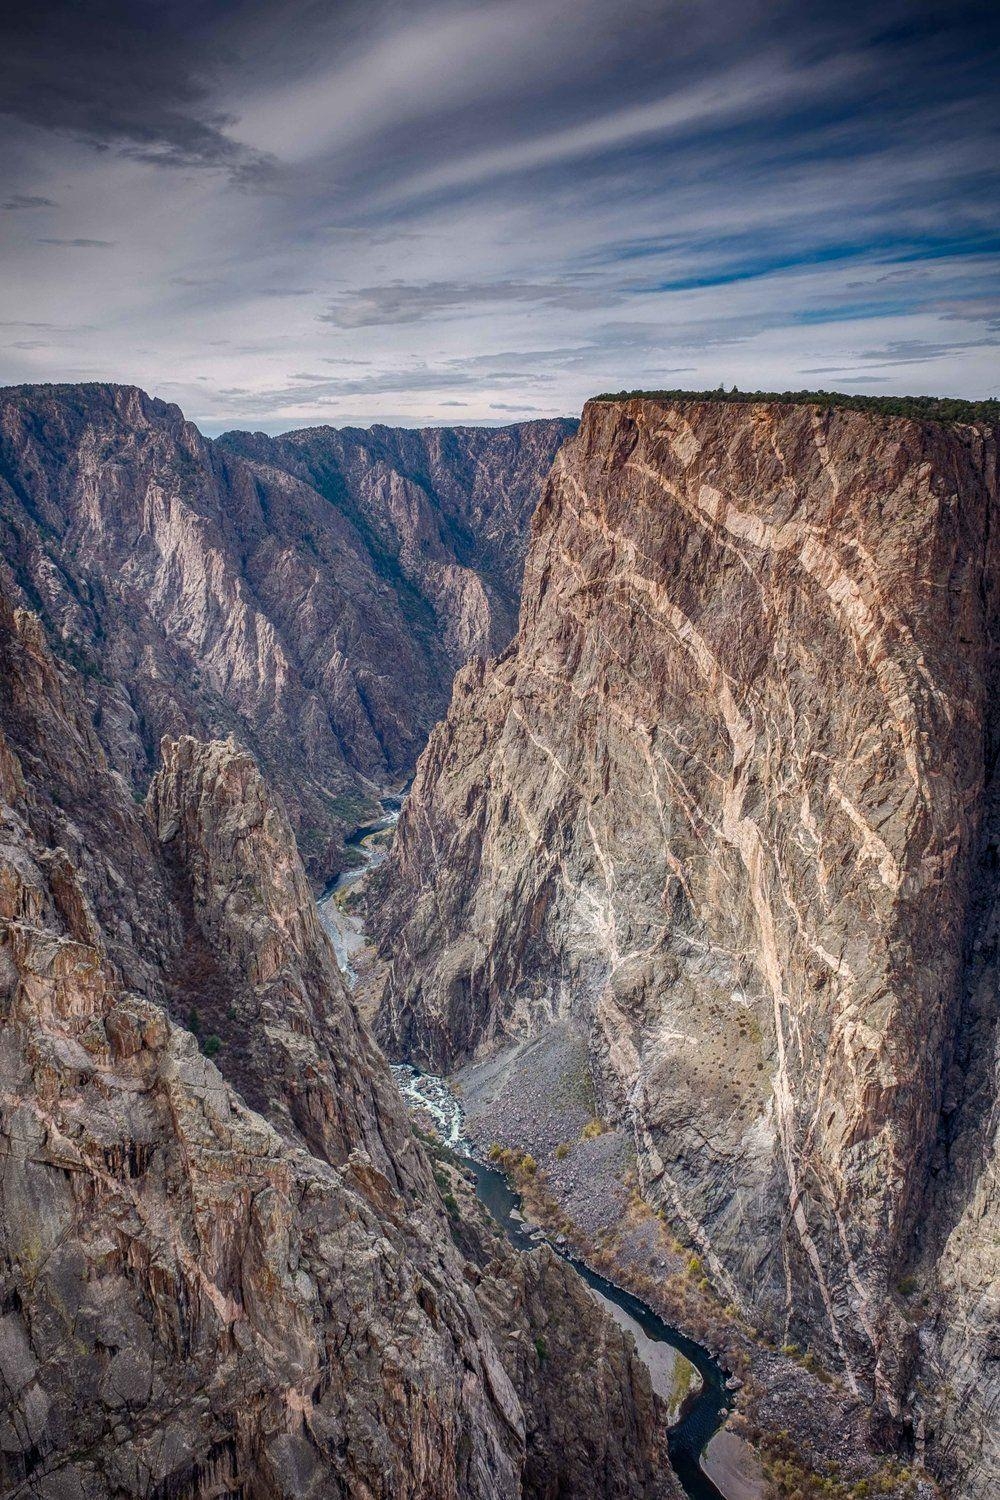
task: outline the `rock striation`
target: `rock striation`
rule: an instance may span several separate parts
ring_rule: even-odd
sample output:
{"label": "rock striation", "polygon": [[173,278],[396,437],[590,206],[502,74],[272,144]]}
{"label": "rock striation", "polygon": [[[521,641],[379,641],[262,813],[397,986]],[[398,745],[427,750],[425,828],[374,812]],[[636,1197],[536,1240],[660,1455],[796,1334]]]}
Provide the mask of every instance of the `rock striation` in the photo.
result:
{"label": "rock striation", "polygon": [[250,462],[258,473],[285,472],[312,487],[351,522],[364,541],[376,572],[392,581],[415,621],[426,616],[452,673],[474,655],[496,653],[507,645],[516,631],[522,574],[531,518],[556,450],[578,428],[575,419],[544,419],[495,428],[394,429],[377,424],[368,429],[322,427],[298,430],[275,438],[243,432],[224,433],[218,445]]}
{"label": "rock striation", "polygon": [[317,428],[298,441],[245,434],[210,443],[174,407],[130,386],[82,385],[9,388],[0,392],[0,571],[12,599],[38,613],[52,648],[84,674],[98,735],[114,767],[144,793],[164,735],[236,736],[282,793],[311,876],[322,880],[343,863],[343,835],[361,821],[374,788],[407,778],[430,727],[445,708],[453,672],[474,650],[499,648],[512,633],[527,522],[553,455],[572,424],[546,421],[493,431],[339,433]]}
{"label": "rock striation", "polygon": [[[138,801],[101,746],[79,672],[53,655],[41,620],[0,596],[0,1343],[0,1491],[45,1500],[130,1496],[177,1500],[357,1497],[440,1500],[569,1494],[585,1497],[672,1496],[655,1399],[632,1347],[551,1252],[518,1258],[463,1204],[446,1204],[382,1058],[354,1014],[320,927],[287,819],[246,752],[233,743],[168,739],[146,803]],[[231,1028],[216,1050],[174,1019],[212,1002]]]}
{"label": "rock striation", "polygon": [[971,1498],[988,1495],[998,1462],[1000,1206],[995,1192],[997,971],[998,433],[989,425],[921,421],[811,404],[629,399],[589,403],[578,436],[559,453],[534,520],[517,639],[493,664],[474,662],[457,675],[449,716],[430,736],[381,881],[375,916],[389,973],[376,1027],[390,1054],[442,1070],[560,1023],[584,1032],[603,1111],[633,1131],[644,1193],[696,1247],[719,1292],[786,1340],[814,1347],[873,1405],[873,1419],[916,1445]]}

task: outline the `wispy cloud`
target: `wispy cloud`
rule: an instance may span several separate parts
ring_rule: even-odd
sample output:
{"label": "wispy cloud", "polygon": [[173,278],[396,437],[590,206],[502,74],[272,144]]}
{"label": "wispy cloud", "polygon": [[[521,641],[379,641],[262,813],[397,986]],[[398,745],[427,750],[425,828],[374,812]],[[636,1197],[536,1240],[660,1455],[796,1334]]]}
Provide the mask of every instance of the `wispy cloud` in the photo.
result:
{"label": "wispy cloud", "polygon": [[334,323],[343,329],[418,322],[442,315],[450,315],[503,304],[523,304],[546,307],[577,308],[600,306],[608,300],[608,291],[598,291],[579,285],[557,285],[512,281],[482,282],[437,281],[420,284],[397,281],[378,286],[361,287],[345,294],[320,315],[320,321]]}
{"label": "wispy cloud", "polygon": [[8,212],[57,207],[55,201],[47,197],[35,194],[15,193],[8,197],[2,204],[3,211]]}
{"label": "wispy cloud", "polygon": [[[1000,17],[981,1],[842,0],[838,7],[718,0],[710,7],[655,0],[636,8],[597,0],[345,0],[327,7],[310,0],[178,0],[170,7],[101,0],[98,14],[65,0],[18,8],[0,54],[0,202],[6,229],[0,316],[12,324],[2,379],[110,377],[162,388],[207,424],[380,418],[497,420],[507,410],[573,411],[593,389],[651,384],[797,385],[807,381],[978,394],[995,386],[1000,311],[1000,164],[991,143],[999,122]],[[82,272],[89,329],[79,328]]]}
{"label": "wispy cloud", "polygon": [[115,241],[94,238],[78,237],[71,238],[49,237],[40,237],[36,242],[40,244],[73,248],[94,248],[109,249],[114,247]]}

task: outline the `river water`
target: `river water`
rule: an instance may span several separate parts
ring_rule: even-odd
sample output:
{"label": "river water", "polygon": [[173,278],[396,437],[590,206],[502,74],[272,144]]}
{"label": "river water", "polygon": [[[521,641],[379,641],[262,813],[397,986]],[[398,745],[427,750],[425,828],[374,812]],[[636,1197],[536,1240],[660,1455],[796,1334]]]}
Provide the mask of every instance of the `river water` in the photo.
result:
{"label": "river water", "polygon": [[[671,1424],[669,1443],[671,1462],[690,1500],[725,1500],[701,1467],[700,1457],[707,1443],[723,1424],[732,1404],[726,1385],[726,1373],[710,1352],[661,1319],[647,1304],[553,1245],[552,1249],[570,1263],[619,1324],[632,1332],[639,1355],[648,1366],[654,1389],[667,1401]],[[474,1177],[477,1195],[516,1248],[524,1252],[535,1248],[545,1234],[525,1221],[518,1196],[502,1173],[480,1159],[472,1142],[466,1137],[462,1108],[446,1081],[405,1064],[391,1069],[406,1103],[431,1115],[439,1135]],[[385,859],[388,845],[402,806],[400,797],[383,798],[383,817],[359,828],[346,842],[364,855],[364,863],[339,875],[319,900],[319,912],[350,986],[356,983],[354,959],[367,942],[362,918],[350,909],[349,898],[371,870]],[[684,1361],[694,1368],[701,1380],[691,1377]]]}
{"label": "river water", "polygon": [[370,871],[385,860],[392,833],[400,815],[403,800],[400,795],[382,797],[381,802],[383,811],[381,817],[356,829],[345,841],[347,847],[356,851],[364,862],[339,874],[323,893],[317,904],[321,920],[331,940],[341,969],[352,990],[358,980],[353,960],[367,943],[363,918],[351,909],[350,897],[357,892]]}
{"label": "river water", "polygon": [[[669,1442],[671,1461],[685,1492],[694,1500],[724,1500],[719,1491],[701,1468],[699,1455],[730,1412],[732,1402],[726,1387],[726,1373],[710,1352],[659,1317],[646,1303],[605,1278],[580,1261],[552,1246],[580,1275],[616,1320],[633,1334],[639,1354],[649,1369],[654,1388],[667,1401],[672,1423]],[[462,1107],[444,1080],[405,1064],[391,1068],[407,1104],[432,1116],[439,1136],[475,1178],[477,1194],[517,1250],[532,1251],[545,1236],[525,1221],[518,1196],[504,1175],[481,1159],[465,1133]],[[676,1404],[676,1395],[685,1383],[677,1381],[677,1354],[695,1368],[702,1384],[696,1393]]]}

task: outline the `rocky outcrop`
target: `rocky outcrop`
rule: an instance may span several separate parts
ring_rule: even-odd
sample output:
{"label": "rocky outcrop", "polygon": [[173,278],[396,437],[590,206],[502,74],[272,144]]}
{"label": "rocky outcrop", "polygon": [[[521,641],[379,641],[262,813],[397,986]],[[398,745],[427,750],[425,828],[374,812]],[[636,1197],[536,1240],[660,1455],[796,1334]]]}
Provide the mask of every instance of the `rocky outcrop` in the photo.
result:
{"label": "rocky outcrop", "polygon": [[152,773],[162,735],[236,736],[282,792],[311,875],[322,879],[341,864],[343,834],[361,821],[374,788],[407,777],[431,725],[445,708],[452,674],[472,649],[502,644],[516,615],[517,565],[528,515],[567,424],[546,423],[477,434],[336,433],[316,428],[303,443],[252,438],[211,444],[172,406],[129,386],[83,385],[11,388],[0,392],[0,571],[13,598],[39,614],[51,647],[84,674],[98,734],[111,763],[142,793]]}
{"label": "rocky outcrop", "polygon": [[[445,1205],[383,1061],[353,1014],[323,936],[285,818],[246,753],[229,743],[168,742],[146,807],[107,761],[75,671],[52,657],[40,620],[0,601],[0,1117],[0,1489],[6,1495],[161,1498],[353,1496],[442,1500],[564,1493],[584,1496],[671,1495],[648,1377],[613,1324],[579,1292],[573,1272],[547,1255],[519,1260],[478,1221],[464,1233]],[[170,1018],[214,992],[233,1014],[217,1049]],[[578,1423],[587,1441],[541,1443],[542,1469],[528,1448],[532,1433],[558,1433],[557,1412]],[[535,1341],[552,1322],[549,1338],[561,1357],[542,1361]],[[236,1086],[243,1079],[260,1103],[251,1109]]]}
{"label": "rocky outcrop", "polygon": [[[995,1274],[999,1225],[989,1166],[995,1120],[995,852],[987,849],[997,745],[997,434],[995,429],[799,404],[624,400],[589,404],[579,436],[560,452],[534,521],[517,641],[491,667],[475,662],[457,676],[449,718],[430,736],[382,881],[377,921],[389,975],[377,1026],[391,1053],[441,1069],[564,1020],[585,1031],[603,1109],[634,1131],[644,1192],[694,1244],[721,1294],[794,1342],[813,1345],[901,1431],[923,1411],[931,1454],[941,1423],[966,1494],[985,1495],[996,1454]],[[904,1287],[921,1224],[929,1244],[922,1350]],[[970,989],[965,937],[979,920],[988,978]],[[981,1430],[962,1436],[954,1378],[976,1403]],[[952,1186],[931,1190],[937,1167]]]}

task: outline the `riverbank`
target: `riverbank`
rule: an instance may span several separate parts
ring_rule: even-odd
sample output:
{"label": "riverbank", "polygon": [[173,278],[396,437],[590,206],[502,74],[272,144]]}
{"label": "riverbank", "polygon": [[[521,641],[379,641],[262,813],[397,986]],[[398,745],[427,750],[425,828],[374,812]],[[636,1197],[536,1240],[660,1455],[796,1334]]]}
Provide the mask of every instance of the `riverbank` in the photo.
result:
{"label": "riverbank", "polygon": [[[691,1337],[733,1374],[736,1410],[707,1457],[704,1473],[691,1453],[671,1453],[689,1496],[721,1496],[728,1500],[855,1500],[882,1495],[900,1500],[934,1500],[939,1491],[922,1473],[911,1474],[872,1449],[868,1433],[869,1409],[805,1352],[776,1346],[716,1297],[699,1261],[641,1198],[631,1138],[600,1117],[584,1038],[568,1021],[440,1081],[435,1096],[414,1101],[418,1122],[454,1150],[488,1158],[491,1148],[505,1155],[484,1169],[500,1183],[509,1175],[522,1197],[524,1248],[532,1248],[540,1231],[587,1276],[603,1274],[618,1294],[635,1297],[661,1323]],[[399,799],[386,799],[383,818],[356,831],[359,866],[341,875],[320,902],[325,924],[347,939],[348,978],[358,1008],[366,1015],[378,994],[380,974],[364,932],[364,885],[368,872],[383,859],[399,809]],[[719,1424],[713,1421],[693,1449],[696,1456]],[[448,1083],[460,1097],[465,1111],[456,1108]],[[401,1084],[407,1069],[396,1068]]]}
{"label": "riverbank", "polygon": [[672,1226],[650,1208],[639,1191],[634,1147],[628,1134],[601,1118],[589,1069],[586,1037],[567,1020],[525,1043],[515,1045],[460,1070],[451,1081],[464,1105],[466,1129],[477,1150],[492,1154],[513,1173],[529,1219],[544,1226],[556,1245],[604,1272],[617,1285],[636,1294],[661,1317],[711,1350],[735,1376],[735,1412],[725,1431],[734,1439],[716,1448],[709,1461],[717,1487],[731,1500],[784,1500],[798,1493],[805,1500],[855,1500],[878,1495],[929,1500],[940,1494],[930,1477],[877,1451],[870,1437],[870,1408],[808,1352],[774,1342],[716,1296],[698,1256],[675,1236]]}
{"label": "riverbank", "polygon": [[548,1238],[550,1248],[572,1265],[591,1293],[617,1323],[631,1334],[638,1356],[647,1369],[667,1429],[672,1468],[689,1500],[743,1500],[740,1496],[716,1486],[699,1467],[699,1455],[707,1440],[720,1429],[732,1405],[725,1372],[711,1354],[662,1320],[647,1304],[556,1244],[524,1211],[529,1204],[512,1182],[507,1161],[488,1162],[480,1156],[466,1134],[463,1109],[445,1081],[405,1065],[393,1065],[393,1074],[420,1130],[433,1132],[450,1164],[464,1174],[466,1185],[473,1184],[476,1196],[516,1249],[529,1254]]}
{"label": "riverbank", "polygon": [[367,968],[363,961],[368,946],[363,910],[363,887],[369,873],[385,860],[401,812],[403,792],[386,794],[379,799],[382,810],[381,816],[361,826],[346,840],[346,848],[354,853],[357,861],[352,867],[340,872],[317,899],[317,909],[334,949],[339,966],[350,988],[357,991]]}

